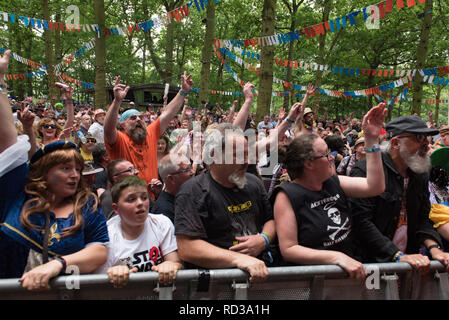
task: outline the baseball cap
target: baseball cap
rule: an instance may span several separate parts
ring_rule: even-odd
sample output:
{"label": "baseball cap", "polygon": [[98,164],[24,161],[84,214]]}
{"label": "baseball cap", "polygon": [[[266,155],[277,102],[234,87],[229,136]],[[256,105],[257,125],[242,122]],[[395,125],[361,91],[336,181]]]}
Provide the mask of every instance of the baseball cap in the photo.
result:
{"label": "baseball cap", "polygon": [[411,116],[403,116],[396,118],[392,120],[386,124],[386,130],[390,139],[404,132],[408,132],[413,133],[431,135],[437,135],[440,131],[437,129],[433,129],[428,127],[426,123],[419,117],[409,115]]}
{"label": "baseball cap", "polygon": [[447,134],[449,131],[449,125],[442,125],[444,126],[440,127],[439,132],[441,134]]}

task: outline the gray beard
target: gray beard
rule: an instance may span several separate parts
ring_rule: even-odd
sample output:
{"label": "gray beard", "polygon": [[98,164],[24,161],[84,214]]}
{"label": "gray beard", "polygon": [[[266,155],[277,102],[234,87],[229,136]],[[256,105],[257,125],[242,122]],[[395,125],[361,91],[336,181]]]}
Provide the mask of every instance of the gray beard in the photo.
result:
{"label": "gray beard", "polygon": [[246,185],[247,184],[247,180],[246,175],[243,175],[243,177],[241,177],[236,173],[238,172],[233,172],[228,178],[229,182],[230,182],[236,185],[238,189],[242,190]]}
{"label": "gray beard", "polygon": [[130,136],[133,141],[138,144],[142,144],[146,138],[147,133],[146,130],[138,127],[138,128],[133,129]]}
{"label": "gray beard", "polygon": [[429,171],[431,167],[431,161],[430,157],[426,155],[423,157],[419,155],[419,149],[415,154],[411,155],[409,153],[407,149],[401,147],[399,151],[401,156],[404,161],[412,171],[418,174],[429,172]]}

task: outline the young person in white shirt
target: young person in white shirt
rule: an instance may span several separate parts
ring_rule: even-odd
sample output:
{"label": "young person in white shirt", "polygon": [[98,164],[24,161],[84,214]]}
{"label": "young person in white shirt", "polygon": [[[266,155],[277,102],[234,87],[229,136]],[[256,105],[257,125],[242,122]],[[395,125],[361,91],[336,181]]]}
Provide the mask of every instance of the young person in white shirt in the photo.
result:
{"label": "young person in white shirt", "polygon": [[95,272],[100,273],[107,273],[110,281],[115,287],[121,287],[127,284],[130,273],[150,271],[155,271],[159,273],[159,283],[164,284],[171,284],[175,278],[178,270],[183,269],[183,265],[178,255],[176,238],[174,234],[174,227],[172,223],[166,216],[149,213],[149,197],[146,182],[135,176],[129,176],[116,183],[112,188],[112,208],[117,214],[107,222],[110,241],[108,258],[106,263]]}

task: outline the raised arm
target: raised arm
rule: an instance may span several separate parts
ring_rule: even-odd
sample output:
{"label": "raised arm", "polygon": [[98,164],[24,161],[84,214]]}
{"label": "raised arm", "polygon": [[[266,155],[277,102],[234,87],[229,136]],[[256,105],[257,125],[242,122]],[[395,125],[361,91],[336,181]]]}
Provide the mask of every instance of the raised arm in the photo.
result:
{"label": "raised arm", "polygon": [[[363,197],[374,197],[381,193],[385,190],[385,181],[382,160],[380,150],[376,152],[366,152],[366,156],[367,174],[366,178],[360,178],[344,176],[339,176],[341,186],[347,196],[356,198]],[[363,119],[362,128],[364,132],[365,140],[365,150],[373,149],[374,147],[379,148],[378,143],[379,143],[378,139],[384,120],[387,110],[385,107],[385,103],[380,103],[378,106],[374,107],[367,113]]]}
{"label": "raised arm", "polygon": [[73,127],[74,123],[74,111],[73,100],[72,98],[74,90],[70,85],[71,84],[65,84],[65,85],[58,82],[54,84],[59,88],[61,89],[61,92],[63,96],[64,106],[66,110],[67,116],[66,122],[64,128],[65,129],[67,129]]}
{"label": "raised arm", "polygon": [[10,50],[7,50],[4,55],[0,59],[0,138],[0,153],[2,152],[10,146],[17,142],[17,132],[14,123],[14,118],[12,113],[11,106],[8,99],[7,89],[7,85],[5,81],[5,75],[8,67],[10,55]]}
{"label": "raised arm", "polygon": [[120,76],[115,77],[115,84],[113,89],[114,93],[114,99],[109,108],[106,114],[104,124],[104,139],[107,144],[113,145],[116,141],[117,137],[117,133],[116,129],[118,120],[119,109],[121,104],[127,93],[130,87],[120,83]]}
{"label": "raised arm", "polygon": [[244,131],[249,114],[251,105],[252,105],[254,98],[253,92],[252,91],[254,87],[254,85],[249,82],[247,83],[246,83],[243,89],[243,92],[245,100],[238,113],[235,120],[234,120],[233,124],[238,126]]}
{"label": "raised arm", "polygon": [[168,127],[170,122],[178,112],[184,101],[185,97],[189,94],[191,89],[193,85],[192,76],[191,74],[187,76],[186,71],[182,76],[182,80],[181,89],[179,93],[174,97],[166,107],[165,111],[161,114],[160,119],[160,134],[162,135]]}
{"label": "raised arm", "polygon": [[278,147],[276,142],[280,141],[287,130],[304,112],[304,106],[300,103],[295,103],[292,107],[287,117],[274,129],[270,131],[270,134],[267,139],[257,141],[257,148],[261,148],[264,149],[268,145],[271,151],[274,151],[275,147]]}
{"label": "raised arm", "polygon": [[22,107],[21,111],[19,111],[17,116],[18,120],[22,123],[23,129],[25,134],[28,135],[31,146],[31,147],[28,153],[28,159],[31,159],[32,155],[37,151],[37,146],[36,137],[34,131],[34,126],[35,114],[30,111],[28,107],[25,107],[25,105],[22,105]]}

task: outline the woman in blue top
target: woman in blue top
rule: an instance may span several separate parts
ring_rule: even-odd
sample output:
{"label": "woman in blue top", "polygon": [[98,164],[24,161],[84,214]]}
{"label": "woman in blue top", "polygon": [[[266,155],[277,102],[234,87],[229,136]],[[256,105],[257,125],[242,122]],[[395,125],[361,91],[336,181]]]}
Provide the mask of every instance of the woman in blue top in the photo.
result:
{"label": "woman in blue top", "polygon": [[97,198],[84,184],[81,178],[84,161],[73,143],[66,141],[58,141],[45,146],[35,153],[28,164],[27,162],[30,145],[26,136],[17,137],[10,105],[7,97],[4,76],[8,65],[10,52],[8,50],[0,60],[0,138],[0,202],[0,275],[5,276],[13,274],[12,270],[21,275],[20,281],[23,287],[32,290],[49,290],[49,279],[63,273],[68,266],[81,273],[89,273],[106,262],[108,252],[107,245],[109,241],[105,217],[97,210]]}

